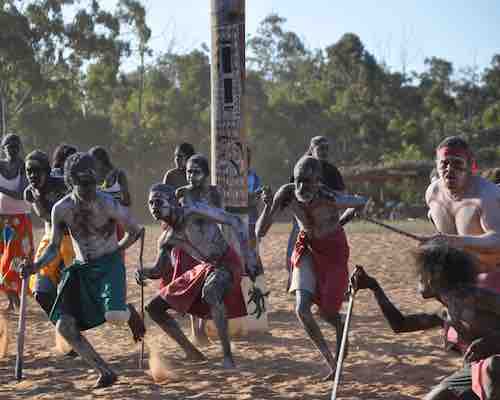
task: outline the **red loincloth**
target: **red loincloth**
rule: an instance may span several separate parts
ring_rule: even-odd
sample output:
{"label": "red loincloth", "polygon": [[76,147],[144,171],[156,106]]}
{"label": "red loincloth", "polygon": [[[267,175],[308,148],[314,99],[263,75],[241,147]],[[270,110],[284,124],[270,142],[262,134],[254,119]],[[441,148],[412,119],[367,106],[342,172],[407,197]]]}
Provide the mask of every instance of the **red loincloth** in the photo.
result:
{"label": "red loincloth", "polygon": [[173,268],[163,273],[161,277],[159,287],[161,291],[164,288],[171,282],[195,266],[199,264],[199,261],[192,257],[187,253],[178,248],[174,248],[171,252],[171,257],[174,261]]}
{"label": "red loincloth", "polygon": [[339,227],[336,231],[323,238],[308,238],[303,230],[299,233],[291,258],[291,263],[294,269],[300,266],[299,261],[302,255],[309,249],[312,253],[313,267],[315,275],[317,288],[313,296],[313,302],[319,306],[320,310],[329,316],[335,315],[339,311],[348,287],[348,268],[349,248],[346,236],[342,227]]}
{"label": "red loincloth", "polygon": [[159,294],[169,305],[173,309],[180,312],[185,312],[203,318],[210,318],[210,310],[209,305],[202,300],[201,296],[204,283],[209,274],[215,269],[214,265],[219,263],[231,268],[233,279],[233,285],[231,290],[224,298],[225,309],[227,318],[235,318],[247,315],[245,302],[241,289],[241,284],[242,266],[239,256],[233,248],[229,247],[228,251],[214,264],[204,263],[200,263],[189,255],[178,248],[172,250],[173,257],[175,261],[174,266],[174,273],[171,282],[161,288]]}

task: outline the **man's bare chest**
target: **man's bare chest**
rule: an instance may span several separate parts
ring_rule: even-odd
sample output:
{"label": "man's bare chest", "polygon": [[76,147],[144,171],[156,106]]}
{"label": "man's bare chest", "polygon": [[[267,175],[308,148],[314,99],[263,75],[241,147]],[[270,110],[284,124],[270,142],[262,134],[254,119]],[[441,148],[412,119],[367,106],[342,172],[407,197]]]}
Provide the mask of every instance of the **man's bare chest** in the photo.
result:
{"label": "man's bare chest", "polygon": [[454,201],[446,198],[441,194],[436,200],[432,202],[430,208],[433,221],[440,232],[452,234],[477,234],[482,233],[480,222],[481,208],[477,200],[470,199],[458,200]]}

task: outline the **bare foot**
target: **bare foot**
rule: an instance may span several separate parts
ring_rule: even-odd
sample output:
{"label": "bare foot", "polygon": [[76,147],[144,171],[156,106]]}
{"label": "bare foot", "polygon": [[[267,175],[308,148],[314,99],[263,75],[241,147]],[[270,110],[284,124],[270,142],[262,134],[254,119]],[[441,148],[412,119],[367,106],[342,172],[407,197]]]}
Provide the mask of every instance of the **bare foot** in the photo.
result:
{"label": "bare foot", "polygon": [[146,332],[144,322],[133,305],[130,302],[128,305],[130,312],[130,318],[128,322],[131,331],[133,335],[134,342],[139,342],[143,339]]}
{"label": "bare foot", "polygon": [[225,356],[223,362],[223,368],[226,369],[235,369],[236,367],[234,360],[233,360],[232,356]]}
{"label": "bare foot", "polygon": [[117,375],[111,372],[110,373],[104,374],[99,377],[94,386],[94,389],[96,389],[108,387],[114,384],[117,380]]}

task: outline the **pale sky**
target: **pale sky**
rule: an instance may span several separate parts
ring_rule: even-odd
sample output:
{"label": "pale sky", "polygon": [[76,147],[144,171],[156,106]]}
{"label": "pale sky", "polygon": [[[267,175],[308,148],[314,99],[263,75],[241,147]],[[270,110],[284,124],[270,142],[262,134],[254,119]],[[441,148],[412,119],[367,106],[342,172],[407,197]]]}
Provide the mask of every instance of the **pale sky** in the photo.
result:
{"label": "pale sky", "polygon": [[[367,50],[375,56],[379,62],[384,61],[394,70],[401,70],[404,64],[408,70],[423,71],[425,57],[437,56],[452,62],[456,71],[465,66],[478,66],[480,70],[488,66],[493,55],[500,52],[500,0],[353,0],[349,1],[323,0],[300,1],[296,0],[246,0],[246,34],[255,34],[260,21],[270,13],[276,13],[287,19],[285,29],[293,31],[299,35],[310,49],[323,48],[336,42],[346,32],[356,33],[361,39]],[[204,42],[210,45],[210,0],[142,0],[147,10],[147,21],[153,32],[152,47],[158,55],[173,44],[173,51],[186,52],[199,47]],[[100,0],[103,7],[115,4],[117,0]],[[132,58],[126,63],[126,68],[134,67],[134,62]]]}

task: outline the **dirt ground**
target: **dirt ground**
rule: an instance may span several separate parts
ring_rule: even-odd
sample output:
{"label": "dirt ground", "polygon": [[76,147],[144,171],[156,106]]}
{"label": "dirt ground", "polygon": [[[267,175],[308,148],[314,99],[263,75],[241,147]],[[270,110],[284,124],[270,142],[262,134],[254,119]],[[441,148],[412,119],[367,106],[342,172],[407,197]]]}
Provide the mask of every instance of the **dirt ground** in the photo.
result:
{"label": "dirt ground", "polygon": [[[217,342],[201,349],[209,357],[206,363],[188,364],[171,341],[148,321],[147,343],[159,349],[170,365],[169,380],[157,385],[147,373],[149,352],[146,352],[146,367],[144,371],[137,368],[139,346],[134,344],[127,328],[105,325],[85,334],[119,375],[119,381],[111,388],[91,390],[97,376],[79,359],[63,359],[54,350],[54,330],[33,300],[29,300],[25,353],[24,380],[18,383],[14,378],[16,313],[7,315],[10,341],[8,353],[0,362],[0,400],[25,398],[34,399],[168,399],[172,400],[197,399],[265,399],[329,399],[333,384],[320,381],[326,370],[319,354],[306,337],[295,316],[293,298],[285,292],[286,274],[283,265],[288,234],[286,229],[275,229],[261,246],[267,284],[271,292],[269,317],[270,325],[269,334],[236,339],[232,342],[238,369],[229,373],[221,368],[221,352]],[[356,296],[350,335],[350,353],[345,362],[338,399],[420,399],[430,388],[460,365],[460,359],[443,351],[440,331],[434,331],[396,336],[390,331],[370,293],[361,292]],[[361,264],[378,279],[392,300],[406,312],[435,310],[440,306],[435,302],[423,302],[415,290],[415,282],[408,264],[408,250],[415,244],[410,240],[392,233],[375,231],[366,233],[355,229],[349,229],[349,239],[351,250],[350,266]],[[132,277],[138,261],[139,250],[137,245],[127,253],[129,300],[139,306],[140,292]],[[145,252],[145,265],[149,264],[154,260],[157,228],[148,230]],[[321,327],[333,350],[335,343],[334,330],[321,321]],[[144,289],[146,299],[150,298],[157,286],[155,282]],[[187,327],[188,318],[179,318],[183,326]],[[0,307],[4,308],[6,304],[2,297]]]}

